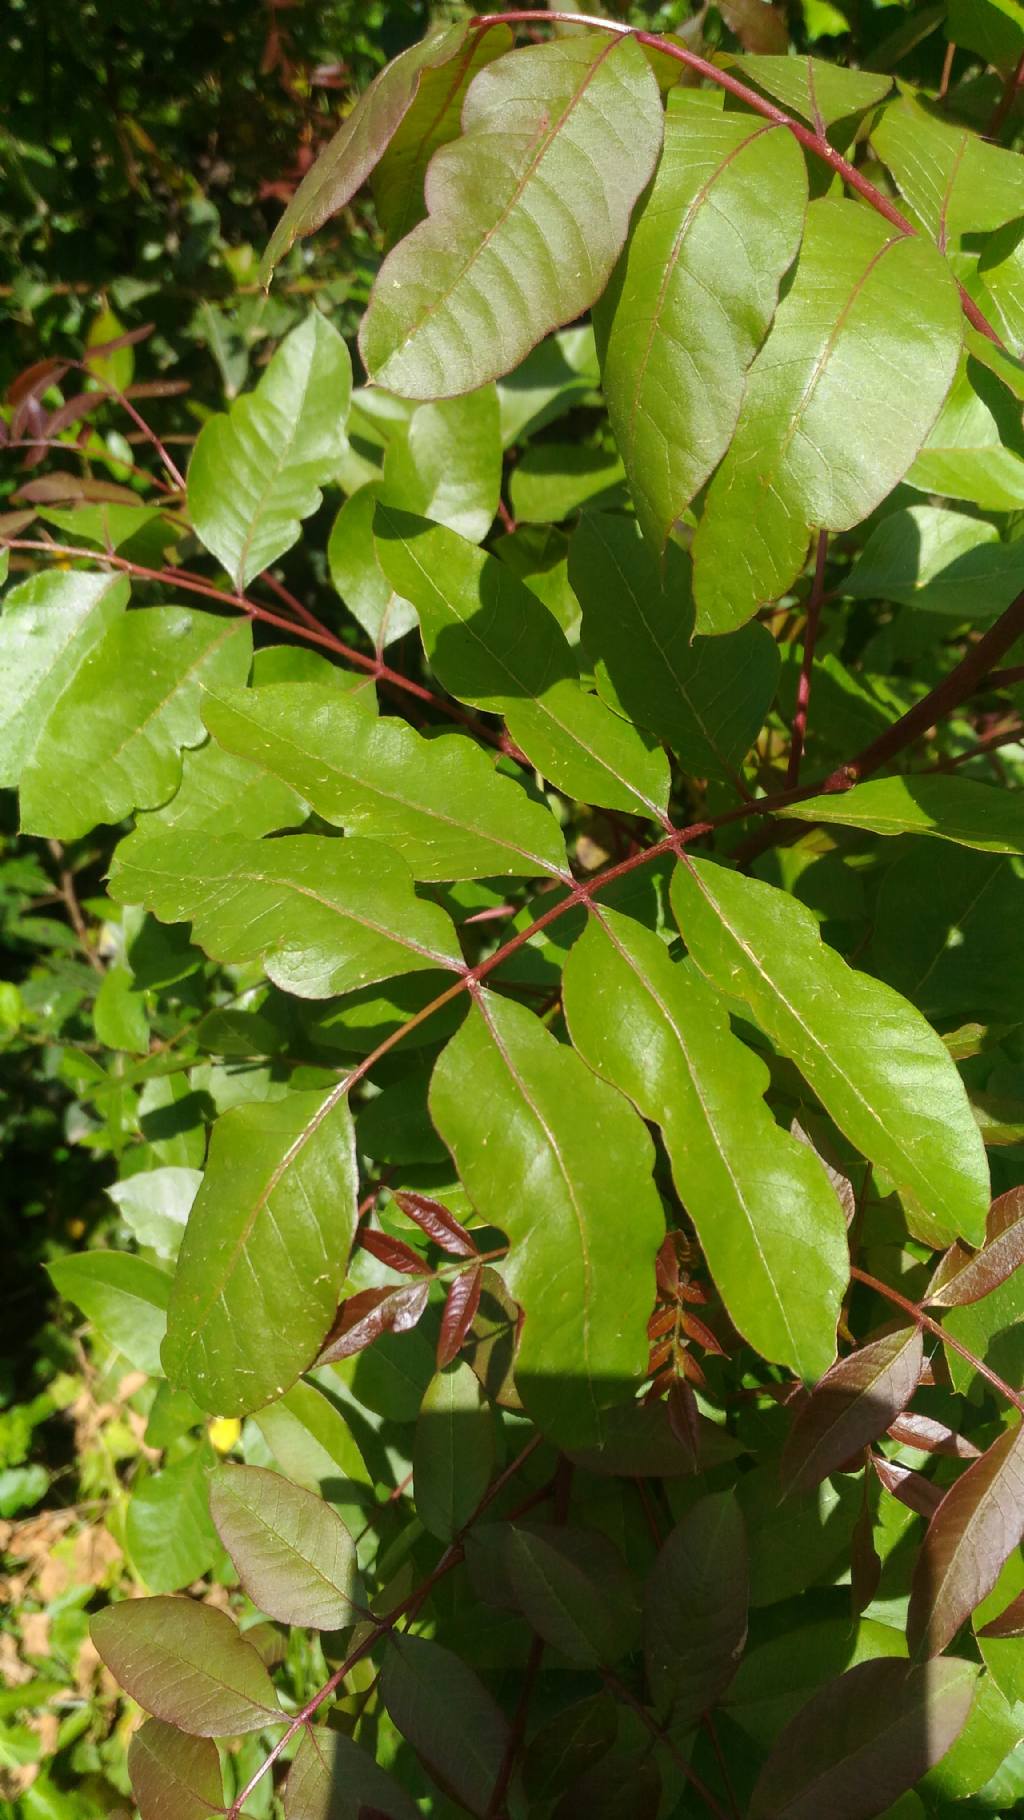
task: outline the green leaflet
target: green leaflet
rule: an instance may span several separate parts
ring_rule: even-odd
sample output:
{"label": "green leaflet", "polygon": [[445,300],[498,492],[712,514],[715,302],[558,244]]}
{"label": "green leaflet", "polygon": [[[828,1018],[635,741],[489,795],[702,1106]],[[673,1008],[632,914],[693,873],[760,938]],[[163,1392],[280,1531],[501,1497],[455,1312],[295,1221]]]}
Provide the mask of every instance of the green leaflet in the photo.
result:
{"label": "green leaflet", "polygon": [[951,509],[919,504],[888,513],[873,530],[843,584],[843,592],[860,599],[882,599],[983,626],[998,617],[1024,587],[1024,541],[1004,543],[994,525]]}
{"label": "green leaflet", "polygon": [[489,531],[497,513],[502,475],[502,448],[498,397],[493,384],[467,394],[420,405],[390,439],[384,459],[383,496],[388,503],[449,527],[472,542],[479,543]]}
{"label": "green leaflet", "polygon": [[584,516],[570,545],[569,577],[583,610],[583,642],[595,665],[598,693],[617,711],[666,741],[693,775],[735,782],[736,772],[762,726],[775,691],[780,666],[779,647],[764,626],[751,625],[721,639],[694,638],[690,561],[675,544],[668,546],[662,566],[626,517],[594,513]]}
{"label": "green leaflet", "polygon": [[191,1584],[209,1570],[217,1554],[217,1537],[209,1515],[207,1479],[216,1457],[206,1439],[185,1456],[166,1465],[159,1471],[135,1478],[125,1516],[124,1537],[132,1563],[148,1589],[155,1594],[174,1592]]}
{"label": "green leaflet", "polygon": [[1024,237],[1020,220],[1014,220],[990,236],[978,262],[979,298],[989,318],[1000,331],[1011,352],[1019,357],[1024,347]]}
{"label": "green leaflet", "polygon": [[53,707],[112,624],[124,611],[130,596],[130,581],[123,575],[50,570],[36,574],[7,593],[0,618],[0,786],[15,786],[38,741]]}
{"label": "green leaflet", "polygon": [[254,392],[236,400],[229,413],[211,417],[200,432],[188,471],[188,508],[197,536],[222,563],[239,591],[295,543],[300,535],[300,521],[320,507],[322,486],[334,476],[346,446],[344,430],[351,396],[351,365],[345,342],[316,310],[282,342]]}
{"label": "green leaflet", "polygon": [[1024,854],[1024,808],[1019,794],[956,776],[928,775],[904,775],[867,781],[846,792],[812,798],[779,811],[781,817],[862,828],[887,837],[909,833],[924,834],[989,853]]}
{"label": "green leaflet", "polygon": [[1015,511],[1024,506],[1024,459],[1004,439],[1016,440],[1009,397],[975,358],[963,360],[949,395],[932,430],[906,476],[907,484],[921,491],[970,502],[987,511]]}
{"label": "green leaflet", "polygon": [[245,1641],[226,1612],[187,1599],[161,1596],[147,1599],[125,1599],[96,1613],[91,1620],[92,1638],[102,1659],[133,1698],[158,1718],[195,1736],[251,1732],[284,1720],[273,1685],[255,1648]]}
{"label": "green leaflet", "polygon": [[424,73],[454,63],[459,71],[466,52],[467,26],[460,24],[436,33],[415,44],[385,66],[363,94],[321,156],[308,171],[276,227],[260,264],[260,282],[267,285],[275,268],[297,238],[309,235],[347,204],[378,163],[416,99]]}
{"label": "green leaflet", "polygon": [[218,1751],[212,1740],[188,1737],[175,1727],[156,1719],[149,1719],[132,1737],[128,1750],[127,1763],[136,1803],[142,1816],[174,1815],[175,1820],[213,1820],[213,1816],[223,1812],[223,1782]]}
{"label": "green leaflet", "polygon": [[382,572],[377,558],[373,530],[377,502],[383,490],[383,482],[373,481],[360,487],[343,505],[333,525],[328,544],[328,560],[332,581],[348,610],[369,635],[378,651],[411,630],[417,623],[416,612],[410,603],[397,596]]}
{"label": "green leaflet", "polygon": [[742,57],[736,67],[741,80],[750,80],[783,105],[788,111],[797,113],[821,133],[835,122],[848,120],[880,102],[891,89],[892,81],[888,75],[844,68],[813,57],[779,56],[753,54]]}
{"label": "green leaflet", "polygon": [[[735,436],[710,488],[693,546],[698,631],[729,631],[788,590],[803,566],[812,527],[844,531],[865,518],[904,476],[932,427],[953,378],[961,340],[960,307],[946,262],[926,242],[901,235],[872,212],[853,202],[828,198],[811,203],[796,275],[750,372]],[[893,372],[900,375],[902,409],[892,410]]]}
{"label": "green leaflet", "polygon": [[[788,130],[742,112],[723,112],[721,95],[679,88],[669,94],[663,151],[653,186],[637,212],[623,259],[595,315],[608,411],[644,533],[659,554],[677,520],[725,453],[740,412],[747,372],[774,314],[780,280],[799,250],[807,199],[807,176],[804,155]],[[728,282],[714,282],[728,270]]]}
{"label": "green leaflet", "polygon": [[976,235],[996,228],[1024,212],[1024,169],[1018,155],[989,144],[965,126],[941,118],[915,97],[906,95],[886,107],[870,138],[878,155],[888,167],[907,203],[942,250],[957,250],[964,233]]}
{"label": "green leaflet", "polygon": [[206,1171],[182,1243],[168,1313],[168,1331],[161,1355],[170,1382],[188,1389],[202,1408],[219,1415],[242,1415],[282,1395],[314,1359],[334,1316],[356,1225],[357,1171],[351,1120],[346,1102],[334,1092],[296,1092],[277,1102],[244,1104],[229,1111],[214,1125]]}
{"label": "green leaflet", "polygon": [[664,754],[581,686],[570,647],[556,619],[506,565],[448,530],[381,506],[375,522],[378,556],[392,588],[417,606],[427,657],[443,685],[462,702],[504,715],[510,734],[540,771],[566,793],[586,802],[646,813],[660,820],[668,801],[669,775]]}
{"label": "green leaflet", "polygon": [[725,1007],[690,964],[673,961],[660,938],[627,916],[598,907],[567,961],[563,987],[566,1016],[574,1043],[589,1065],[630,1097],[644,1117],[662,1127],[679,1193],[693,1221],[712,1276],[734,1324],[757,1351],[814,1381],[835,1358],[837,1319],[849,1275],[845,1220],[837,1198],[815,1153],[778,1126],[763,1099],[769,1076],[761,1060],[732,1034]]}
{"label": "green leaflet", "polygon": [[[637,1114],[618,1093],[594,1077],[575,1053],[559,1043],[527,1009],[487,992],[479,994],[466,1020],[437,1062],[430,1091],[430,1113],[457,1163],[459,1174],[477,1210],[507,1234],[511,1249],[503,1278],[526,1312],[515,1380],[530,1413],[545,1431],[572,1446],[587,1446],[601,1439],[601,1409],[623,1400],[643,1373],[646,1362],[646,1324],[654,1295],[654,1255],[665,1229],[660,1201],[650,1178],[654,1150]],[[621,1183],[629,1182],[629,1221],[622,1220]]]}
{"label": "green leaflet", "polygon": [[154,1375],[160,1372],[160,1348],[166,1329],[166,1316],[171,1280],[167,1273],[141,1257],[123,1252],[100,1250],[57,1258],[46,1268],[59,1293],[76,1304],[95,1325],[98,1331],[123,1353],[133,1367]]}
{"label": "green leaflet", "polygon": [[346,695],[311,684],[293,684],[207,697],[205,722],[219,744],[298,792],[322,818],[350,832],[382,839],[402,855],[415,878],[434,880],[566,872],[564,841],[550,810],[531,800],[516,782],[499,774],[485,752],[461,734],[428,739],[394,718],[371,719]]}
{"label": "green leaflet", "polygon": [[154,808],[172,795],[181,777],[180,748],[199,744],[203,736],[198,704],[203,687],[241,683],[248,673],[252,651],[251,628],[243,619],[223,619],[182,606],[150,607],[116,618],[56,696],[21,775],[21,821],[25,831],[67,840],[81,837],[100,823],[117,823],[135,808]]}
{"label": "green leaflet", "polygon": [[195,940],[212,958],[228,962],[262,961],[269,978],[284,990],[305,998],[327,998],[403,973],[437,967],[461,967],[461,957],[450,921],[441,908],[415,898],[411,873],[399,856],[377,842],[299,835],[268,841],[210,837],[209,833],[138,831],[119,845],[111,868],[110,891],[118,903],[141,903],[163,922],[191,921]]}
{"label": "green leaflet", "polygon": [[214,836],[232,836],[256,839],[279,829],[300,826],[309,816],[306,802],[293,790],[258,766],[208,741],[202,747],[184,752],[180,786],[167,803],[141,817],[136,825],[149,834],[159,829],[162,833],[207,831]]}
{"label": "green leaflet", "polygon": [[220,1538],[236,1566],[244,1591],[262,1611],[282,1622],[320,1630],[337,1630],[352,1626],[363,1613],[359,1603],[354,1541],[339,1516],[322,1498],[265,1469],[224,1462],[210,1480],[210,1512]]}
{"label": "green leaflet", "polygon": [[714,986],[746,1004],[771,1041],[794,1061],[837,1125],[863,1154],[889,1176],[902,1198],[912,1230],[930,1244],[945,1245],[959,1235],[975,1246],[983,1241],[989,1198],[988,1168],[984,1148],[959,1077],[944,1045],[917,1011],[890,988],[851,967],[822,942],[816,917],[797,900],[770,886],[725,870],[712,862],[685,859],[676,867],[671,889],[673,906],[692,958]]}
{"label": "green leaflet", "polygon": [[658,87],[640,47],[628,39],[587,34],[513,51],[476,75],[462,109],[462,137],[435,153],[427,177],[427,217],[388,255],[377,278],[358,339],[371,381],[405,397],[434,398],[467,392],[516,367],[543,335],[583,314],[601,293],[626,236],[631,208],[652,173],[662,141],[663,117]]}
{"label": "green leaflet", "polygon": [[471,1366],[463,1360],[434,1375],[424,1395],[417,1421],[413,1457],[417,1516],[429,1533],[448,1543],[455,1539],[466,1524],[486,1490],[492,1473],[494,1457],[494,1432],[491,1411]]}

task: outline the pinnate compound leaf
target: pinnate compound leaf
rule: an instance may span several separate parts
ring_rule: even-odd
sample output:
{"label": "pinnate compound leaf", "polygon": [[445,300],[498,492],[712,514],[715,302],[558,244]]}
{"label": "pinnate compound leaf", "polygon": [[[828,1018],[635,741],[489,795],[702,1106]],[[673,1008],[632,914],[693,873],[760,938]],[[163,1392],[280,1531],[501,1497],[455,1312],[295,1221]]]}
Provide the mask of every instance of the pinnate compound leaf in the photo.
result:
{"label": "pinnate compound leaf", "polygon": [[450,1650],[421,1636],[391,1635],[381,1680],[382,1699],[395,1726],[443,1789],[476,1816],[486,1815],[507,1746],[508,1728],[504,1715],[472,1669]]}
{"label": "pinnate compound leaf", "polygon": [[734,1676],[747,1635],[748,1577],[746,1536],[742,1516],[731,1491],[700,1498],[674,1528],[661,1549],[647,1583],[644,1608],[644,1647],[649,1689],[661,1722],[678,1735],[690,1729],[722,1696]]}
{"label": "pinnate compound leaf", "polygon": [[625,238],[633,205],[652,173],[662,142],[663,114],[656,82],[640,47],[628,39],[586,34],[514,51],[477,73],[462,107],[462,136],[435,153],[426,176],[427,217],[388,255],[378,275],[360,331],[360,350],[372,381],[405,397],[428,399],[467,392],[514,369],[545,334],[583,314],[601,293]]}
{"label": "pinnate compound leaf", "polygon": [[928,1657],[940,1655],[972,1612],[991,1591],[1005,1562],[1024,1537],[1024,1423],[1017,1422],[965,1471],[944,1496],[929,1525],[914,1574],[907,1623],[908,1642],[912,1653]]}
{"label": "pinnate compound leaf", "polygon": [[282,989],[303,998],[326,998],[405,973],[462,965],[451,921],[440,908],[415,898],[412,876],[399,856],[377,841],[299,835],[261,842],[199,833],[164,834],[141,829],[119,845],[111,870],[110,894],[120,903],[141,903],[163,922],[191,921],[195,940],[212,958],[235,964],[260,960],[269,978]]}
{"label": "pinnate compound leaf", "polygon": [[962,1082],[944,1044],[912,1005],[879,981],[853,969],[822,941],[816,916],[791,895],[710,862],[686,859],[676,867],[671,888],[673,906],[692,958],[711,983],[728,996],[743,1001],[774,1044],[792,1059],[839,1128],[868,1159],[885,1171],[898,1189],[914,1231],[930,1244],[941,1245],[960,1235],[973,1245],[982,1239],[989,1200],[987,1157]]}
{"label": "pinnate compound leaf", "polygon": [[660,938],[620,912],[597,909],[571,953],[564,973],[564,1003],[572,1039],[587,1063],[631,1098],[644,1117],[661,1125],[680,1194],[695,1225],[713,1279],[737,1328],[764,1357],[787,1364],[811,1381],[835,1358],[837,1319],[849,1274],[844,1214],[820,1162],[810,1149],[777,1126],[762,1096],[769,1082],[765,1066],[731,1031],[725,1006],[692,966],[673,961]]}
{"label": "pinnate compound leaf", "polygon": [[224,1462],[210,1480],[210,1510],[220,1538],[237,1568],[243,1590],[264,1613],[281,1622],[319,1630],[339,1630],[357,1622],[355,1543],[339,1516],[320,1498],[268,1470]]}
{"label": "pinnate compound leaf", "polygon": [[335,475],[346,445],[344,432],[351,394],[351,364],[344,340],[316,310],[281,343],[254,392],[236,400],[228,413],[212,416],[200,432],[188,471],[188,505],[192,524],[200,540],[221,562],[239,591],[294,544],[300,536],[300,522],[320,507],[322,486]]}
{"label": "pinnate compound leaf", "polygon": [[181,779],[181,747],[198,745],[204,736],[198,706],[203,688],[243,683],[251,663],[252,639],[248,623],[176,606],[146,608],[115,618],[55,699],[21,776],[21,812],[24,831],[65,840],[81,837],[99,823],[117,823],[135,808],[153,809],[173,795]]}
{"label": "pinnate compound leaf", "polygon": [[906,775],[866,781],[843,793],[814,797],[780,812],[786,818],[861,828],[885,837],[912,833],[928,835],[985,852],[1021,854],[1024,850],[1024,800],[1017,793],[964,778],[938,775]]}
{"label": "pinnate compound leaf", "polygon": [[448,1543],[463,1529],[487,1488],[494,1464],[494,1432],[491,1414],[479,1382],[467,1362],[438,1372],[426,1389],[417,1422],[413,1454],[415,1503],[417,1515],[429,1533]]}
{"label": "pinnate compound leaf", "polygon": [[34,575],[6,593],[0,618],[0,786],[14,787],[33,752],[55,704],[112,625],[124,612],[130,596],[130,583],[125,575],[48,570]]}
{"label": "pinnate compound leaf", "polygon": [[639,1637],[640,1615],[633,1584],[623,1558],[601,1532],[565,1525],[505,1526],[503,1558],[515,1600],[531,1628],[559,1653],[581,1668],[596,1669],[610,1666],[633,1649]]}
{"label": "pinnate compound leaf", "polygon": [[781,1476],[786,1493],[808,1492],[888,1429],[913,1396],[919,1381],[923,1361],[922,1332],[917,1325],[899,1329],[859,1348],[836,1363],[798,1410],[782,1457]]}
{"label": "pinnate compound leaf", "polygon": [[323,1726],[306,1726],[289,1772],[284,1795],[285,1820],[366,1820],[371,1813],[382,1820],[418,1820],[420,1809],[370,1754],[345,1735]]}
{"label": "pinnate compound leaf", "polygon": [[779,1736],[754,1790],[749,1820],[870,1820],[888,1809],[947,1753],[967,1721],[979,1672],[977,1664],[951,1658],[910,1667],[898,1659],[877,1659],[860,1663],[816,1692]]}
{"label": "pinnate compound leaf", "polygon": [[451,531],[379,505],[375,522],[378,557],[392,588],[416,605],[428,660],[448,692],[470,705],[503,715],[512,738],[555,785],[579,801],[662,817],[668,801],[669,775],[664,753],[581,686],[572,650],[555,617],[500,559],[482,552]]}
{"label": "pinnate compound leaf", "polygon": [[282,1395],[313,1361],[334,1314],[356,1225],[357,1173],[352,1125],[347,1103],[334,1092],[303,1091],[271,1103],[252,1102],[231,1108],[214,1126],[206,1172],[183,1241],[170,1304],[163,1362],[170,1381],[188,1389],[202,1407],[218,1415],[243,1415]]}
{"label": "pinnate compound leaf", "polygon": [[[904,476],[932,428],[955,374],[961,339],[960,306],[951,275],[940,255],[925,241],[898,233],[874,213],[850,201],[827,198],[811,204],[796,277],[750,370],[735,435],[711,486],[693,546],[698,632],[722,633],[746,622],[760,606],[778,599],[801,573],[812,529],[847,530],[868,516]],[[906,403],[898,413],[892,409],[893,370],[900,373]]]}
{"label": "pinnate compound leaf", "polygon": [[[267,285],[276,266],[297,239],[309,235],[344,207],[378,164],[417,97],[425,73],[455,64],[459,72],[478,37],[463,24],[434,34],[400,54],[379,73],[356,104],[337,133],[303,179],[271,237],[260,265],[260,282]],[[509,42],[503,33],[498,44]]]}
{"label": "pinnate compound leaf", "polygon": [[[722,111],[722,95],[677,88],[668,98],[664,146],[654,183],[637,211],[622,262],[595,315],[609,415],[645,536],[659,554],[675,524],[725,452],[741,409],[746,374],[774,314],[780,280],[798,252],[807,200],[807,164],[790,132],[747,113]],[[709,273],[729,269],[729,284],[709,283]]]}
{"label": "pinnate compound leaf", "polygon": [[626,517],[592,513],[584,516],[570,545],[569,578],[583,611],[583,640],[595,666],[598,691],[607,704],[667,742],[691,775],[735,781],[736,771],[762,726],[774,695],[780,667],[779,647],[763,625],[751,625],[721,639],[694,638],[690,561],[675,544],[668,546],[663,567]]}
{"label": "pinnate compound leaf", "polygon": [[397,719],[371,719],[349,696],[309,683],[237,690],[206,701],[205,720],[217,743],[261,766],[272,777],[291,785],[323,819],[351,833],[381,839],[402,855],[415,878],[434,880],[566,872],[564,839],[550,810],[531,800],[514,780],[498,774],[486,753],[458,733],[428,740]]}
{"label": "pinnate compound leaf", "polygon": [[225,1811],[222,1773],[217,1748],[209,1737],[192,1737],[158,1719],[150,1719],[132,1736],[127,1755],[127,1767],[136,1804],[142,1820],[206,1820]]}
{"label": "pinnate compound leaf", "polygon": [[923,1300],[928,1306],[957,1307],[979,1301],[1005,1282],[1024,1264],[1024,1189],[1017,1187],[993,1200],[988,1217],[984,1244],[976,1253],[959,1244],[954,1245],[939,1263]]}
{"label": "pinnate compound leaf", "polygon": [[160,1374],[160,1350],[166,1327],[172,1277],[142,1257],[123,1252],[98,1250],[56,1258],[46,1268],[60,1295],[76,1304],[104,1337],[117,1347],[134,1367],[154,1375]]}
{"label": "pinnate compound leaf", "polygon": [[[515,1380],[524,1402],[539,1426],[574,1447],[601,1441],[601,1409],[621,1400],[643,1375],[647,1356],[646,1323],[654,1297],[654,1257],[665,1230],[661,1205],[651,1177],[653,1146],[641,1120],[625,1099],[591,1073],[579,1056],[556,1040],[530,1011],[511,1001],[483,991],[436,1065],[430,1089],[430,1113],[457,1163],[460,1177],[479,1213],[507,1234],[511,1248],[502,1273],[509,1291],[526,1311]],[[630,1217],[622,1223],[620,1183],[630,1183]]]}
{"label": "pinnate compound leaf", "polygon": [[91,1620],[91,1635],[99,1654],[126,1692],[155,1717],[194,1736],[209,1737],[254,1731],[284,1719],[272,1684],[258,1652],[243,1639],[232,1620],[221,1610],[180,1597],[128,1599],[99,1611]]}

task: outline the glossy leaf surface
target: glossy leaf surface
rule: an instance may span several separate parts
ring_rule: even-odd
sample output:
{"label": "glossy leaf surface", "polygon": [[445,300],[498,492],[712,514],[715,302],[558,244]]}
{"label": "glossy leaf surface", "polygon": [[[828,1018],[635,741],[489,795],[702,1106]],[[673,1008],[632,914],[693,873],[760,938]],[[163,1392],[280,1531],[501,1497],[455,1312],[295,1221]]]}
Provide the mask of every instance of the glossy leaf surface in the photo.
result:
{"label": "glossy leaf surface", "polygon": [[782,1458],[782,1481],[787,1491],[807,1491],[856,1456],[859,1450],[885,1432],[911,1399],[919,1382],[923,1358],[921,1329],[916,1327],[900,1328],[838,1360],[798,1410]]}
{"label": "glossy leaf surface", "polygon": [[1014,794],[964,778],[935,776],[904,776],[871,780],[834,796],[813,797],[784,811],[785,817],[862,828],[881,835],[925,834],[987,852],[1012,853],[1024,852],[1024,812]]}
{"label": "glossy leaf surface", "polygon": [[1005,1431],[947,1492],[930,1523],[916,1566],[907,1624],[908,1640],[913,1653],[930,1657],[942,1653],[960,1627],[991,1590],[1007,1557],[1018,1547],[1024,1534],[1024,1427],[1019,1423]]}

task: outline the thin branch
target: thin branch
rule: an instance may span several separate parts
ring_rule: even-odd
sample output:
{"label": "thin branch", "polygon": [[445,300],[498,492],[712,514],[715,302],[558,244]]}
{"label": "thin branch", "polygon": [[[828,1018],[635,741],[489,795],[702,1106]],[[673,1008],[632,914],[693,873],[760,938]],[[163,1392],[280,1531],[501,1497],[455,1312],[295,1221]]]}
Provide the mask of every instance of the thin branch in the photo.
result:
{"label": "thin branch", "polygon": [[503,1820],[507,1814],[506,1796],[517,1758],[522,1747],[530,1701],[543,1656],[544,1644],[540,1637],[535,1636],[532,1641],[525,1669],[521,1692],[486,1815],[486,1820]]}
{"label": "thin branch", "polygon": [[984,756],[1008,745],[1024,743],[1024,725],[1018,722],[1013,727],[992,733],[983,737],[969,747],[958,753],[915,771],[912,775],[917,776],[950,771],[980,756]]}
{"label": "thin branch", "polygon": [[105,970],[89,938],[89,931],[77,895],[72,871],[67,867],[64,846],[54,838],[47,842],[48,848],[57,865],[60,896],[67,910],[68,918],[85,958],[94,971],[103,977]]}
{"label": "thin branch", "polygon": [[997,139],[1014,105],[1024,81],[1024,50],[1022,52],[1015,69],[1008,74],[999,100],[988,124],[986,137]]}
{"label": "thin branch", "polygon": [[[917,231],[893,202],[832,146],[825,135],[816,133],[761,96],[729,72],[674,41],[618,21],[567,12],[522,9],[475,17],[470,24],[483,31],[495,25],[535,22],[581,24],[622,36],[633,36],[637,42],[665,54],[730,93],[772,123],[787,128],[805,149],[823,161],[834,173],[904,235],[914,237]],[[997,346],[1005,345],[962,284],[958,284],[961,306],[971,324]]]}
{"label": "thin branch", "polygon": [[823,530],[818,533],[816,548],[815,574],[807,605],[803,652],[791,736],[791,747],[786,779],[787,788],[798,786],[804,748],[813,672],[813,665],[824,592],[825,570],[828,546],[828,532]]}
{"label": "thin branch", "polygon": [[1024,1395],[1014,1389],[982,1360],[938,1322],[924,1312],[920,1306],[875,1277],[851,1265],[851,1276],[868,1286],[909,1315],[917,1324],[931,1333],[962,1357],[1024,1416]]}
{"label": "thin branch", "polygon": [[608,1690],[634,1712],[654,1738],[664,1747],[686,1780],[700,1797],[717,1820],[732,1820],[730,1816],[650,1712],[617,1676],[604,1672],[603,1679]]}

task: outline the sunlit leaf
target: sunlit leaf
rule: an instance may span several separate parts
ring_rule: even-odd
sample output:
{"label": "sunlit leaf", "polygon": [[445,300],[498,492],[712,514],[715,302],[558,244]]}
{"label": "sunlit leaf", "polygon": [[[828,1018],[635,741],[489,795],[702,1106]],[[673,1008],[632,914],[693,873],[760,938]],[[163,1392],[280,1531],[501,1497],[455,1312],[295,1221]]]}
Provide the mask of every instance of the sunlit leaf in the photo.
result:
{"label": "sunlit leaf", "polygon": [[782,1459],[782,1480],[787,1491],[808,1491],[886,1431],[913,1396],[920,1377],[923,1355],[921,1329],[914,1326],[898,1329],[860,1347],[837,1362],[798,1409]]}
{"label": "sunlit leaf", "polygon": [[1018,1547],[1024,1534],[1024,1423],[1008,1429],[948,1490],[931,1521],[916,1566],[907,1623],[908,1639],[912,1652],[930,1657],[940,1655],[975,1608],[991,1590],[1007,1557]]}
{"label": "sunlit leaf", "polygon": [[341,1518],[321,1499],[272,1472],[260,1468],[223,1463],[210,1482],[210,1510],[220,1538],[235,1563],[243,1589],[259,1609],[282,1622],[320,1630],[340,1630],[357,1620],[355,1545]]}
{"label": "sunlit leaf", "polygon": [[207,1737],[253,1731],[283,1719],[272,1683],[256,1650],[246,1643],[225,1611],[184,1598],[157,1597],[145,1599],[128,1599],[99,1611],[91,1620],[91,1635],[100,1655],[128,1693],[157,1718],[194,1735]]}

